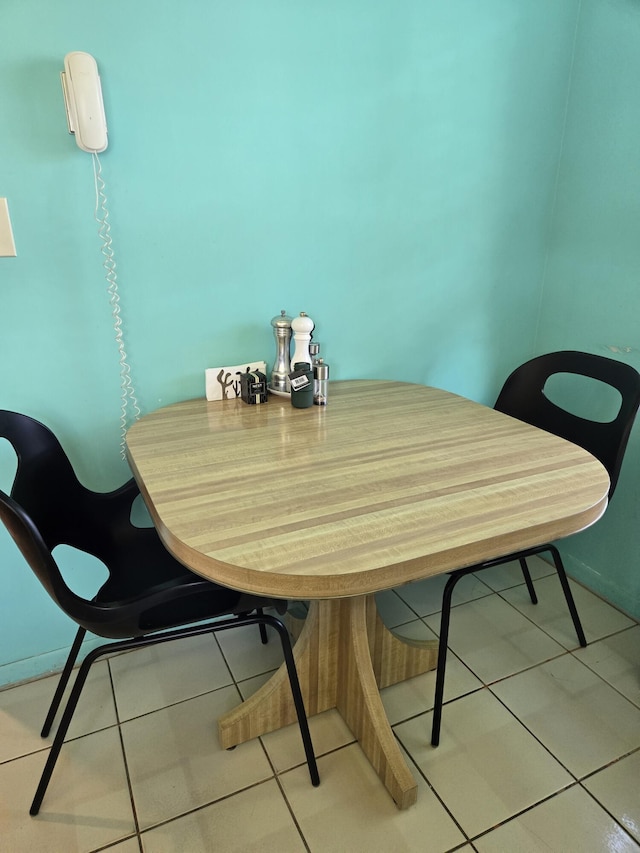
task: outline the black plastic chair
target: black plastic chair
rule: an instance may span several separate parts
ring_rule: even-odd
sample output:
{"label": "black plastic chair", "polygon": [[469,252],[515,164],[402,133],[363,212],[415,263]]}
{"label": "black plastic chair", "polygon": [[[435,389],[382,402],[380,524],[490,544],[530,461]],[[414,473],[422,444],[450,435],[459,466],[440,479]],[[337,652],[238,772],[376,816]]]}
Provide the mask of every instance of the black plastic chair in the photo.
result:
{"label": "black plastic chair", "polygon": [[[574,351],[561,351],[534,358],[516,369],[507,379],[494,406],[497,410],[580,445],[598,459],[607,470],[610,478],[609,500],[614,493],[630,433],[640,402],[640,374],[630,366],[606,357]],[[455,571],[449,574],[443,594],[431,744],[436,747],[439,743],[444,689],[447,649],[452,595],[457,582],[465,575],[518,560],[533,604],[538,603],[527,561],[528,557],[542,553],[550,553],[560,581],[580,646],[585,647],[587,643],[559,551],[555,545],[549,543]],[[550,377],[558,374],[573,374],[597,380],[617,390],[621,398],[620,407],[614,419],[609,421],[589,420],[561,408],[545,395],[545,386]]]}
{"label": "black plastic chair", "polygon": [[[90,650],[81,664],[48,757],[29,814],[37,815],[91,665],[103,655],[258,623],[264,642],[268,625],[279,633],[312,783],[318,786],[319,777],[288,631],[280,619],[263,612],[263,607],[273,607],[282,614],[287,603],[241,593],[205,580],[182,566],[164,547],[154,527],[135,527],[131,521],[132,502],[140,494],[134,479],[110,493],[97,493],[79,483],[69,460],[54,434],[44,425],[23,414],[0,410],[0,438],[7,438],[16,452],[18,465],[10,496],[0,490],[0,517],[31,568],[56,604],[79,626],[42,729],[43,738],[48,735],[87,631],[114,641]],[[68,587],[52,553],[56,546],[65,544],[99,558],[110,574],[91,601],[79,596]]]}

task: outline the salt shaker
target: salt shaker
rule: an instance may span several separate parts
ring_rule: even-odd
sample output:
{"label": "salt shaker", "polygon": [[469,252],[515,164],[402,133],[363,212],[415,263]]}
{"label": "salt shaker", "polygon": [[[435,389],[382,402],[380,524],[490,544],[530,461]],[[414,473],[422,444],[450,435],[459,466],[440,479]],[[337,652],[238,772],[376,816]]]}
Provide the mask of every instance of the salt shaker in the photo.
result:
{"label": "salt shaker", "polygon": [[314,364],[314,396],[313,401],[315,405],[326,405],[328,392],[329,365],[325,363],[323,358],[318,358]]}

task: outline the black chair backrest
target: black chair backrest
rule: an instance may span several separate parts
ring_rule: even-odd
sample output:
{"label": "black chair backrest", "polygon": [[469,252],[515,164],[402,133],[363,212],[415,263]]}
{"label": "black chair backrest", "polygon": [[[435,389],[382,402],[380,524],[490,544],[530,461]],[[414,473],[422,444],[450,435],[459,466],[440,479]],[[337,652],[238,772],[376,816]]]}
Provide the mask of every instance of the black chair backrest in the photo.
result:
{"label": "black chair backrest", "polygon": [[36,576],[56,603],[66,612],[73,612],[75,608],[74,595],[64,581],[57,565],[38,530],[33,524],[28,516],[17,503],[0,489],[0,519],[10,534]]}
{"label": "black chair backrest", "polygon": [[[4,524],[32,570],[52,598],[76,623],[101,636],[115,638],[138,636],[149,631],[232,612],[237,607],[248,612],[261,604],[254,604],[250,596],[224,589],[193,574],[179,564],[163,546],[154,528],[140,528],[131,523],[131,507],[140,490],[132,479],[114,491],[104,493],[91,491],[80,483],[64,450],[52,432],[42,424],[23,414],[0,410],[0,439],[7,438],[16,452],[18,464],[10,496],[0,490],[0,521]],[[68,586],[52,552],[55,547],[64,544],[83,551],[101,560],[109,577],[92,600],[82,598]]]}
{"label": "black chair backrest", "polygon": [[92,620],[97,623],[103,615],[97,607],[74,593],[65,582],[52,552],[57,545],[68,545],[99,558],[109,571],[123,561],[120,555],[130,550],[122,546],[132,542],[133,561],[155,533],[134,528],[130,519],[131,503],[138,490],[131,481],[115,491],[107,493],[92,492],[80,483],[65,452],[55,436],[45,425],[23,414],[0,410],[0,439],[8,439],[16,454],[18,463],[10,495],[0,490],[0,518],[18,546],[29,565],[49,594],[64,611],[79,623],[94,630]]}
{"label": "black chair backrest", "polygon": [[[607,357],[575,351],[561,351],[539,356],[518,367],[507,379],[496,401],[495,409],[566,439],[584,448],[599,460],[607,469],[610,479],[609,497],[613,496],[631,430],[640,402],[640,374],[631,366]],[[604,422],[585,418],[567,411],[551,401],[545,393],[545,386],[549,378],[557,374],[572,374],[592,378],[612,387],[619,392],[621,399],[619,411],[613,420]]]}
{"label": "black chair backrest", "polygon": [[[55,435],[43,424],[23,414],[0,409],[0,437],[8,440],[16,453],[18,464],[10,495],[28,515],[50,550],[62,543],[93,554],[103,560],[108,560],[114,523],[114,497],[118,492],[102,493],[91,491],[80,483],[66,454]],[[121,524],[128,523],[131,499],[122,505],[123,518]],[[105,511],[109,502],[109,512]]]}

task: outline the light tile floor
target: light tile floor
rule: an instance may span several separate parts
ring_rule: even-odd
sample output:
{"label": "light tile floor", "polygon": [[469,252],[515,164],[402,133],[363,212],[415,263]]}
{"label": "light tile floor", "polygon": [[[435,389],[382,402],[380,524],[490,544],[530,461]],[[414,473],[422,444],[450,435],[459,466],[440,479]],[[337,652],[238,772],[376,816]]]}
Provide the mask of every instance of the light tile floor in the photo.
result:
{"label": "light tile floor", "polygon": [[[328,853],[476,850],[480,853],[640,851],[640,626],[584,588],[572,584],[590,646],[578,648],[555,574],[538,559],[532,564],[540,605],[529,603],[517,565],[488,571],[460,582],[453,613],[441,745],[435,750],[429,744],[434,676],[433,672],[383,691],[384,705],[418,783],[418,803],[404,813],[397,810],[337,712],[331,711],[310,720],[321,777],[320,788],[311,787],[296,725],[225,752],[217,745],[216,718],[258,687],[279,663],[279,643],[261,646],[256,628],[192,639],[114,657],[95,666],[38,817],[30,818],[27,811],[49,746],[38,734],[56,679],[47,678],[0,691],[0,851],[44,853],[109,850],[118,853],[262,851]],[[427,637],[437,630],[441,577],[379,595],[379,606],[386,623],[408,636]]]}

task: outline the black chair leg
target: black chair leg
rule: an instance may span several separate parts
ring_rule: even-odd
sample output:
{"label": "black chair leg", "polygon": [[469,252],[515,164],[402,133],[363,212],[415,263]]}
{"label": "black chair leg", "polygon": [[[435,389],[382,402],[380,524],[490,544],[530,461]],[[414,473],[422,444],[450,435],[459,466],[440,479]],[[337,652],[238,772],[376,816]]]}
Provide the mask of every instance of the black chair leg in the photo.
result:
{"label": "black chair leg", "polygon": [[41,733],[41,737],[47,737],[49,733],[57,712],[78,655],[80,649],[86,633],[86,629],[80,627],[77,632],[61,675],[44,723]]}
{"label": "black chair leg", "polygon": [[452,594],[454,587],[463,574],[452,573],[448,578],[443,595],[438,652],[436,682],[434,700],[431,744],[434,748],[439,745],[444,689],[447,651]]}
{"label": "black chair leg", "polygon": [[[238,624],[260,624],[271,625],[278,633],[280,637],[304,748],[312,784],[317,787],[320,781],[306,714],[289,635],[284,623],[272,616],[255,614],[250,616],[245,615],[232,617],[225,622],[218,622],[212,625],[197,625],[153,635],[113,642],[96,648],[88,653],[80,666],[46,762],[29,813],[33,816],[38,814],[49,783],[91,666],[101,656],[127,650],[169,642],[176,639],[202,635],[206,633],[235,628]],[[77,636],[73,648],[83,640]],[[70,652],[69,661],[73,657]]]}
{"label": "black chair leg", "polygon": [[[263,622],[259,622],[259,628],[260,636],[262,644],[268,644],[268,636],[266,626]],[[258,608],[256,612],[261,616],[263,616],[264,612],[262,608]]]}
{"label": "black chair leg", "polygon": [[94,649],[87,655],[81,664],[52,745],[35,795],[29,813],[33,816],[38,814],[41,805],[54,769],[67,732],[87,677],[90,667],[95,660],[102,655],[119,650],[119,646],[126,649],[129,643],[116,643]]}
{"label": "black chair leg", "polygon": [[524,578],[530,597],[531,601],[534,605],[538,603],[538,599],[533,584],[530,572],[525,558],[520,558],[519,561]]}
{"label": "black chair leg", "polygon": [[548,549],[552,555],[556,569],[565,597],[579,643],[581,647],[586,647],[587,643],[586,639],[579,616],[560,554],[556,547],[551,545]]}
{"label": "black chair leg", "polygon": [[283,622],[273,617],[262,617],[277,630],[280,637],[296,711],[305,754],[311,780],[313,787],[320,785],[319,774],[310,734],[307,717],[294,659],[293,652],[288,632]]}

